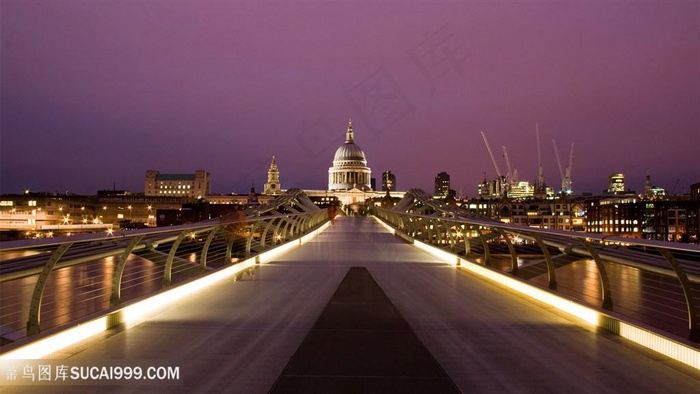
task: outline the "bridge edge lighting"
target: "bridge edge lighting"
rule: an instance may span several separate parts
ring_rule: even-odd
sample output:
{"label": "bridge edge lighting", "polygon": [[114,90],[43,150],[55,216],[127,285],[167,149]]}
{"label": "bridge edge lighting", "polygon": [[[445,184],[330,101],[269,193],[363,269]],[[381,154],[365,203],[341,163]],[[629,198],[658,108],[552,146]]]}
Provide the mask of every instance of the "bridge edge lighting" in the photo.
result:
{"label": "bridge edge lighting", "polygon": [[270,262],[275,257],[295,247],[307,242],[331,226],[329,221],[315,230],[296,240],[288,242],[236,264],[213,272],[200,278],[172,288],[145,299],[119,309],[111,311],[107,314],[53,334],[0,354],[0,360],[23,359],[39,359],[101,333],[113,327],[113,322],[116,317],[128,329],[144,321],[147,314],[154,312],[187,296],[221,281],[249,268],[254,267],[258,262],[262,264]]}
{"label": "bridge edge lighting", "polygon": [[[625,321],[550,292],[516,278],[508,276],[433,246],[414,239],[414,245],[451,265],[455,265],[454,261],[457,260],[456,266],[463,268],[484,278],[516,291],[533,299],[551,306],[596,327],[602,328],[649,349],[694,368],[700,370],[700,350],[654,332]],[[397,231],[375,216],[375,219],[385,227],[390,227],[393,234]]]}

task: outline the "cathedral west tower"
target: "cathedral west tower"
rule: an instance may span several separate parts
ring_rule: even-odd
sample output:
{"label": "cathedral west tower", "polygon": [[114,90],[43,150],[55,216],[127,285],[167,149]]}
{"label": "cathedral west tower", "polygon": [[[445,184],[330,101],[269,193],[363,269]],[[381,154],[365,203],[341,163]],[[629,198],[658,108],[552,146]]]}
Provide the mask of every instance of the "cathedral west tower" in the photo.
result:
{"label": "cathedral west tower", "polygon": [[281,189],[279,175],[279,171],[277,165],[275,161],[275,156],[273,156],[268,172],[268,177],[267,181],[264,186],[263,194],[274,195],[281,194]]}

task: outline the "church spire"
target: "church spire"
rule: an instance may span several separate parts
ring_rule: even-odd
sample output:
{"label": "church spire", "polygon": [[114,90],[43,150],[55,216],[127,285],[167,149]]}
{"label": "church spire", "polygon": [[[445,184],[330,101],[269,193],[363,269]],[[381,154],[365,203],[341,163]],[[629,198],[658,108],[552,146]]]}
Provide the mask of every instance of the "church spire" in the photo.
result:
{"label": "church spire", "polygon": [[264,185],[263,194],[276,195],[281,193],[280,187],[280,183],[279,172],[278,167],[276,163],[275,157],[273,154],[271,163],[268,172],[268,176],[267,181]]}
{"label": "church spire", "polygon": [[354,138],[351,119],[349,119],[348,126],[346,134],[346,139],[345,143],[354,143]]}

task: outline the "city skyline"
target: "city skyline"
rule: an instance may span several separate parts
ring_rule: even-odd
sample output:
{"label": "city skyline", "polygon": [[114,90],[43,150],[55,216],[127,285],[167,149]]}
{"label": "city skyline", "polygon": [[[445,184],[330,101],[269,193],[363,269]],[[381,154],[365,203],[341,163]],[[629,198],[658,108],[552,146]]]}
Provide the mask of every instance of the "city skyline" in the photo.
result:
{"label": "city skyline", "polygon": [[31,2],[1,1],[2,12],[0,193],[18,193],[24,190],[89,194],[102,189],[143,190],[143,174],[152,168],[167,173],[190,173],[201,168],[211,173],[213,193],[246,192],[252,183],[262,192],[271,157],[276,156],[282,188],[325,189],[334,150],[343,142],[348,117],[353,119],[356,143],[364,150],[375,180],[388,170],[397,175],[402,188],[432,190],[435,174],[444,171],[451,175],[453,190],[476,197],[478,183],[497,174],[479,133],[487,134],[502,172],[506,165],[500,149],[504,145],[521,179],[535,183],[538,174],[534,124],[539,124],[545,182],[558,190],[561,180],[550,140],[555,139],[565,162],[570,144],[574,143],[573,191],[601,193],[611,173],[625,173],[627,187],[640,193],[648,170],[653,184],[681,194],[700,178],[700,12],[697,2],[599,3],[394,4],[198,4]]}

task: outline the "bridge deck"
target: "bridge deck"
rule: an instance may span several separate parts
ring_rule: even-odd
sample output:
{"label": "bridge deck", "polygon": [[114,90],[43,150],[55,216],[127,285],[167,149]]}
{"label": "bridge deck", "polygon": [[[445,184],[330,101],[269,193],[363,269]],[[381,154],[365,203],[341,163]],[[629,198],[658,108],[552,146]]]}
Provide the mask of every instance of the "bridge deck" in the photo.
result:
{"label": "bridge deck", "polygon": [[[545,307],[437,261],[431,256],[395,238],[370,218],[341,218],[327,230],[310,242],[257,269],[255,276],[238,282],[228,281],[207,289],[151,317],[148,321],[127,330],[113,331],[71,347],[50,357],[85,361],[86,365],[114,359],[149,360],[161,365],[180,366],[180,390],[190,392],[268,392],[281,376],[294,376],[294,372],[283,372],[311,331],[351,267],[364,267],[461,392],[695,392],[700,385],[700,373],[673,361],[631,345],[618,337],[596,332]],[[306,375],[311,378],[352,382],[362,378],[387,379],[412,378],[407,375],[368,376],[338,368],[326,368],[326,375]],[[357,356],[367,357],[367,364],[398,363],[401,352],[376,354],[358,349]],[[110,386],[103,391],[126,391],[162,390],[162,386],[154,384],[147,386]],[[304,351],[302,362],[311,363],[334,359],[326,354]],[[13,390],[31,392],[31,388],[14,387]],[[357,330],[380,329],[358,325]],[[344,389],[350,393],[355,386],[350,383]],[[336,319],[348,319],[336,310]]]}

